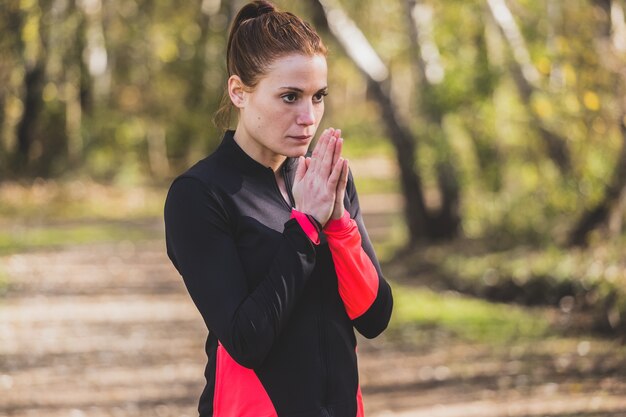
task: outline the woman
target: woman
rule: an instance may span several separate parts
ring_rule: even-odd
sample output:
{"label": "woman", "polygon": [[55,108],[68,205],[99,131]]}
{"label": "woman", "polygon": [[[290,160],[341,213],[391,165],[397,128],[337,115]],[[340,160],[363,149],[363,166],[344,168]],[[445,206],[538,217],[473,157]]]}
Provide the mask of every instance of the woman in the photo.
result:
{"label": "woman", "polygon": [[328,129],[322,133],[310,158],[304,157],[322,117],[327,86],[326,48],[315,31],[298,17],[278,10],[264,0],[246,4],[235,18],[229,36],[227,57],[229,74],[226,96],[239,115],[236,130],[226,132],[217,150],[176,179],[171,186],[165,206],[167,253],[182,277],[209,330],[206,346],[208,361],[205,372],[207,383],[199,402],[200,416],[231,417],[310,416],[363,416],[357,370],[355,328],[366,337],[375,337],[386,328],[392,311],[392,292],[383,277],[361,218],[357,195],[348,168],[348,161],[341,157],[342,141],[340,130]]}

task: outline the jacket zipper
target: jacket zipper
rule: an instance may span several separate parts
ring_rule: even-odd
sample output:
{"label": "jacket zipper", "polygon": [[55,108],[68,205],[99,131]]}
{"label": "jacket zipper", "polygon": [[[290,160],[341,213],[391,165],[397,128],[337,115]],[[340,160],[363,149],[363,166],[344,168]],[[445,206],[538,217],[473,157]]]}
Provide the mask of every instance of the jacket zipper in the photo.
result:
{"label": "jacket zipper", "polygon": [[320,292],[318,324],[319,328],[319,351],[321,366],[321,373],[322,371],[321,380],[323,385],[321,390],[322,394],[322,405],[324,408],[328,405],[329,375],[328,361],[326,355],[327,344],[325,316],[323,297],[323,285],[320,279],[319,286],[319,290]]}
{"label": "jacket zipper", "polygon": [[[320,360],[322,369],[322,377],[321,379],[323,384],[322,391],[323,396],[322,401],[323,407],[327,407],[329,384],[328,385],[329,372],[328,361],[325,353],[327,348],[327,341],[325,325],[325,312],[323,298],[324,289],[322,280],[320,280],[318,284],[319,292],[319,310],[317,320],[318,322],[319,338]],[[282,165],[281,170],[291,205],[290,209],[295,207],[295,200],[292,193],[292,188],[291,179],[287,173],[286,165]],[[285,201],[280,190],[276,181],[275,182],[276,189],[283,201]]]}
{"label": "jacket zipper", "polygon": [[[291,179],[288,174],[287,171],[285,163],[281,168],[283,179],[285,183],[287,194],[289,198],[289,202],[291,206],[290,209],[294,207],[295,207],[295,200],[292,193],[292,188]],[[282,197],[282,192],[281,195]]]}

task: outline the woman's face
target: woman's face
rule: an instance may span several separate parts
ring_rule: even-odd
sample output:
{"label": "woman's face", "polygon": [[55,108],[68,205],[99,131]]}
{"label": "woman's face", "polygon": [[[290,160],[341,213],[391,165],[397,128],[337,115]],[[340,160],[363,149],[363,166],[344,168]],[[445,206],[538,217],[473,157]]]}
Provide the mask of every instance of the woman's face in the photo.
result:
{"label": "woman's face", "polygon": [[[239,120],[235,135],[236,140],[249,155],[259,162],[267,166],[275,165],[276,161],[280,164],[284,156],[295,157],[305,154],[315,134],[324,113],[324,97],[327,91],[327,65],[325,57],[321,55],[307,56],[299,54],[292,54],[277,59],[252,91],[244,87],[237,91],[233,103],[240,109]],[[229,81],[229,90],[233,99],[233,90]]]}

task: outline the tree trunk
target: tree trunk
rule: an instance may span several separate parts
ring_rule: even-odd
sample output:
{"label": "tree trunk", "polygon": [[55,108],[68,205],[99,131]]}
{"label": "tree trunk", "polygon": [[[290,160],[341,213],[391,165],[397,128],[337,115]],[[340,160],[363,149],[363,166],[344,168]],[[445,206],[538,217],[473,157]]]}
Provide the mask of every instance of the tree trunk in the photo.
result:
{"label": "tree trunk", "polygon": [[187,101],[189,108],[194,109],[202,108],[202,103],[207,95],[204,82],[204,75],[207,68],[208,54],[207,47],[210,31],[209,27],[212,16],[220,12],[220,0],[210,2],[205,0],[201,2],[198,13],[197,22],[200,29],[200,35],[195,46],[195,54],[193,60],[193,67],[196,72],[190,80],[190,86],[187,96]]}
{"label": "tree trunk", "polygon": [[[456,170],[450,159],[450,147],[442,124],[445,114],[439,106],[432,106],[422,97],[430,97],[429,93],[420,95],[419,102],[420,113],[424,116],[426,125],[431,126],[441,134],[438,141],[441,146],[439,150],[439,161],[436,167],[439,190],[442,200],[437,213],[431,216],[434,220],[427,223],[428,227],[427,234],[432,240],[448,240],[459,236],[461,222],[459,209],[460,199],[460,190]],[[427,92],[436,88],[436,84],[440,83],[444,80],[445,72],[439,60],[439,52],[432,35],[432,9],[414,0],[407,0],[405,3],[412,48],[412,60],[415,73],[420,82],[422,91]]]}
{"label": "tree trunk", "polygon": [[402,189],[405,201],[405,217],[409,230],[409,244],[414,245],[428,236],[430,220],[427,212],[424,199],[422,182],[415,165],[416,144],[410,130],[399,121],[389,95],[380,83],[368,77],[368,88],[381,109],[381,116],[385,123],[387,133],[395,148],[400,171]]}
{"label": "tree trunk", "polygon": [[79,19],[74,36],[75,47],[73,49],[75,55],[71,58],[77,69],[79,76],[78,92],[79,96],[81,110],[81,114],[88,116],[92,115],[93,103],[93,81],[86,62],[84,58],[88,56],[88,45],[87,40],[88,24],[86,14],[80,10],[78,6],[79,0],[74,0],[71,5],[73,13],[78,13]]}
{"label": "tree trunk", "polygon": [[18,173],[25,173],[28,168],[31,150],[33,145],[37,139],[37,122],[41,114],[43,106],[42,94],[45,80],[45,63],[40,58],[33,67],[26,69],[24,80],[24,105],[22,117],[17,126],[17,145],[14,163],[14,167]]}
{"label": "tree trunk", "polygon": [[[313,0],[311,4],[313,11],[313,18],[316,27],[325,30],[333,35],[367,80],[369,90],[381,110],[381,116],[390,139],[395,147],[396,155],[400,170],[400,176],[405,204],[404,208],[407,225],[409,229],[409,245],[414,245],[429,238],[428,233],[431,220],[425,206],[421,179],[416,169],[415,162],[417,147],[417,143],[408,126],[401,121],[397,114],[392,99],[384,85],[388,80],[389,72],[362,33],[333,0]],[[329,11],[333,13],[333,23],[329,22]]]}
{"label": "tree trunk", "polygon": [[515,65],[512,66],[512,74],[522,101],[529,110],[534,125],[538,126],[539,133],[547,148],[548,155],[563,174],[569,174],[572,168],[571,157],[566,139],[547,128],[539,116],[532,110],[531,101],[532,94],[539,89],[538,83],[540,78],[539,74],[533,65],[524,39],[505,0],[487,0],[491,14],[502,33],[512,53]]}
{"label": "tree trunk", "polygon": [[106,47],[105,28],[106,13],[111,13],[107,8],[103,8],[102,0],[94,0],[90,2],[77,2],[84,14],[85,24],[84,52],[83,55],[89,78],[89,91],[93,96],[93,104],[107,103],[110,97],[112,78],[112,58]]}
{"label": "tree trunk", "polygon": [[523,74],[522,69],[518,66],[512,66],[511,72],[520,96],[524,104],[529,111],[533,123],[537,128],[542,139],[547,149],[546,150],[549,157],[559,168],[561,172],[565,174],[571,172],[571,158],[569,149],[564,138],[544,126],[542,121],[532,108],[531,101],[532,95],[537,89],[528,80]]}
{"label": "tree trunk", "polygon": [[0,89],[0,182],[4,178],[7,173],[7,150],[3,133],[4,132],[5,112],[6,101],[4,93]]}
{"label": "tree trunk", "polygon": [[[606,225],[612,216],[623,216],[623,202],[626,195],[626,126],[624,120],[626,113],[624,113],[621,124],[622,142],[622,146],[619,158],[616,164],[612,182],[605,189],[603,200],[594,207],[583,214],[575,227],[570,234],[568,241],[569,246],[586,246],[588,243],[588,237],[591,232],[603,225]],[[621,213],[615,213],[618,211],[622,211]]]}
{"label": "tree trunk", "polygon": [[569,246],[587,246],[589,234],[594,230],[602,226],[609,226],[609,231],[618,234],[621,228],[621,219],[624,214],[624,207],[626,198],[626,70],[624,66],[626,51],[626,45],[621,37],[614,35],[624,32],[626,25],[624,21],[624,12],[619,3],[608,0],[595,0],[594,3],[606,13],[607,23],[599,28],[600,36],[605,39],[605,44],[609,45],[607,50],[599,53],[613,55],[608,59],[604,60],[611,71],[615,72],[619,86],[616,90],[616,95],[621,111],[619,115],[619,125],[622,138],[620,154],[615,165],[611,182],[605,189],[603,200],[594,207],[584,213],[570,233],[567,242]]}

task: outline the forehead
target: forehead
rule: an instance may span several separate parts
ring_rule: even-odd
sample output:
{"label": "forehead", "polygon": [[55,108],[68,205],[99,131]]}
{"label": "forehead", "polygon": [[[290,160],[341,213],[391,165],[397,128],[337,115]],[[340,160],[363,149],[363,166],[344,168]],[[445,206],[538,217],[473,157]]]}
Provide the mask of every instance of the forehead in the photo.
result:
{"label": "forehead", "polygon": [[286,86],[297,87],[303,89],[318,89],[326,87],[327,81],[327,65],[325,57],[318,54],[311,56],[296,54],[291,54],[276,59],[269,68],[265,76],[259,81],[269,87],[281,87]]}

